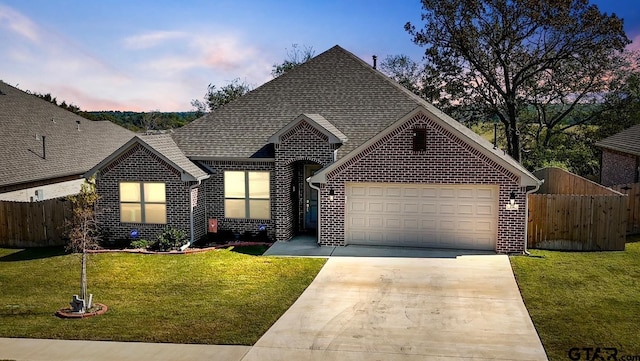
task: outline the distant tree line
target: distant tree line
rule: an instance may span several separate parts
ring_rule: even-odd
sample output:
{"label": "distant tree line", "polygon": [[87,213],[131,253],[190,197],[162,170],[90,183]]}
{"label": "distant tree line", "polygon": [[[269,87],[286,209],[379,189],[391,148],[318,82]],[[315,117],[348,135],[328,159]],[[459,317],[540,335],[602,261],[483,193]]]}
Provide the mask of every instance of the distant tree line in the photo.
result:
{"label": "distant tree line", "polygon": [[33,92],[27,90],[26,92],[49,102],[59,107],[74,113],[87,119],[95,121],[110,121],[135,132],[145,132],[166,130],[181,127],[196,119],[199,115],[196,111],[178,112],[161,112],[157,110],[146,112],[120,111],[84,111],[74,104],[64,101],[58,102],[57,98],[50,93],[45,94]]}

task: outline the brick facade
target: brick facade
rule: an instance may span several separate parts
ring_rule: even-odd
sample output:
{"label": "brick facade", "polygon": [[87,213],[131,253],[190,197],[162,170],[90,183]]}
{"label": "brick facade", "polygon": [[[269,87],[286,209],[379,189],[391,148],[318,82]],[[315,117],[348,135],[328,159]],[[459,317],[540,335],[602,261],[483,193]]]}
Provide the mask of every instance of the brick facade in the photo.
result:
{"label": "brick facade", "polygon": [[[171,227],[184,230],[189,236],[190,230],[190,186],[196,186],[196,182],[182,182],[180,173],[170,165],[140,145],[136,144],[100,171],[96,180],[97,192],[101,197],[98,202],[98,219],[102,227],[106,229],[112,239],[128,239],[131,229],[138,229],[140,239],[154,240],[160,232],[167,227]],[[165,182],[167,224],[154,224],[124,223],[120,222],[120,210],[119,183],[128,181],[133,182]],[[194,209],[195,240],[205,234],[202,226],[205,204],[202,200],[206,197],[200,186],[196,187],[197,191],[193,198],[197,203]]]}
{"label": "brick facade", "polygon": [[[525,189],[519,188],[519,178],[495,162],[465,143],[456,136],[423,114],[418,114],[369,147],[328,174],[328,183],[321,189],[321,221],[319,243],[326,245],[344,246],[345,182],[385,182],[408,183],[453,184],[499,184],[499,199],[498,230],[496,251],[504,253],[523,252],[525,243]],[[413,152],[413,127],[423,127],[427,129],[427,151]],[[503,205],[507,203],[511,192],[516,192],[516,201],[521,207],[516,211],[507,211]],[[328,201],[329,189],[334,189],[334,201]]]}
{"label": "brick facade", "polygon": [[[247,231],[257,232],[260,225],[266,225],[269,237],[278,240],[288,240],[304,227],[304,191],[306,184],[304,169],[307,164],[327,165],[332,163],[336,146],[330,143],[327,136],[302,119],[298,124],[282,135],[274,148],[274,160],[236,161],[199,161],[211,176],[200,184],[181,181],[180,173],[142,146],[137,144],[101,170],[97,181],[98,191],[102,198],[99,204],[103,211],[99,220],[111,231],[113,238],[127,238],[131,229],[138,229],[142,238],[153,239],[166,225],[190,231],[190,199],[194,207],[193,212],[195,240],[206,235],[207,219],[217,218],[219,229],[242,233]],[[319,244],[344,246],[345,182],[421,183],[426,184],[494,184],[499,186],[498,225],[496,251],[504,253],[523,252],[525,243],[525,189],[519,188],[519,178],[494,161],[466,143],[435,121],[420,113],[401,125],[357,155],[329,173],[319,199],[320,223]],[[224,200],[224,171],[270,171],[270,192],[271,220],[258,220],[225,218]],[[119,222],[119,183],[123,181],[164,182],[166,186],[167,210],[167,225],[123,224]],[[426,129],[427,150],[413,151],[413,129],[417,127]],[[511,211],[504,209],[511,192],[515,192],[519,210]],[[329,189],[334,190],[334,201],[329,201]]]}
{"label": "brick facade", "polygon": [[[252,162],[234,161],[198,161],[210,170],[210,178],[203,181],[203,187],[207,196],[206,199],[206,219],[218,219],[218,230],[229,230],[236,233],[243,233],[246,231],[256,233],[260,225],[266,225],[268,234],[271,239],[275,238],[275,224],[273,220],[275,212],[275,186],[274,163],[269,161],[256,161]],[[224,197],[224,171],[269,171],[271,185],[270,192],[271,220],[240,219],[225,218]]]}
{"label": "brick facade", "polygon": [[640,164],[640,157],[607,149],[602,149],[601,174],[601,179],[600,183],[605,186],[634,183],[639,181],[638,176]]}
{"label": "brick facade", "polygon": [[[303,212],[304,184],[304,164],[318,164],[324,166],[333,161],[334,146],[328,142],[328,137],[310,124],[303,120],[294,127],[280,137],[280,144],[275,145],[275,196],[278,201],[275,208],[276,234],[276,240],[289,240],[301,226],[303,221],[300,216]],[[295,183],[297,183],[296,192],[292,191]]]}

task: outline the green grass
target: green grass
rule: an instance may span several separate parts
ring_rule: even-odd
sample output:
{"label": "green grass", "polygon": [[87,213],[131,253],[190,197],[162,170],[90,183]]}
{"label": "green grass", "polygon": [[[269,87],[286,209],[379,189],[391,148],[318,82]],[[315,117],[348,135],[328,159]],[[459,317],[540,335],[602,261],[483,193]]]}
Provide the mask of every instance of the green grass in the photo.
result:
{"label": "green grass", "polygon": [[108,305],[109,309],[105,315],[84,319],[60,319],[54,316],[55,310],[68,306],[72,295],[79,292],[80,266],[79,256],[65,254],[59,249],[0,249],[0,337],[13,337],[188,343],[252,345],[278,319],[309,285],[326,261],[322,259],[256,257],[225,250],[183,255],[149,255],[118,253],[93,254],[89,256],[88,269],[89,292],[94,294],[94,301]]}
{"label": "green grass", "polygon": [[510,259],[522,296],[550,360],[569,360],[568,352],[571,348],[598,347],[613,347],[618,349],[618,357],[640,355],[640,242],[626,244],[626,252],[587,252],[583,253],[531,250],[533,257],[515,256]]}

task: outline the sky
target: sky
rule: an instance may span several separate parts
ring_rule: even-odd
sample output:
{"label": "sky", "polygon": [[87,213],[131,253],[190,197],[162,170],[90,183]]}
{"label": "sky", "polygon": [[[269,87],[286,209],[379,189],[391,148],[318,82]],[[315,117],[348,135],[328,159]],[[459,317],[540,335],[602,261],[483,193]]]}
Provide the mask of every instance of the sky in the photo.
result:
{"label": "sky", "polygon": [[[24,90],[41,93],[50,93],[58,99],[77,105],[83,110],[178,111],[192,111],[191,100],[202,99],[210,83],[219,87],[237,78],[255,87],[271,79],[272,65],[284,61],[293,44],[310,47],[318,54],[338,44],[369,63],[373,54],[380,59],[392,54],[405,54],[416,60],[421,58],[424,50],[413,43],[403,27],[407,21],[420,26],[421,5],[419,0],[184,0],[179,1],[157,0],[111,0],[107,1],[75,0],[0,0],[0,80]],[[623,18],[627,35],[632,41],[631,48],[640,50],[640,0],[592,0],[603,12],[614,13]]]}

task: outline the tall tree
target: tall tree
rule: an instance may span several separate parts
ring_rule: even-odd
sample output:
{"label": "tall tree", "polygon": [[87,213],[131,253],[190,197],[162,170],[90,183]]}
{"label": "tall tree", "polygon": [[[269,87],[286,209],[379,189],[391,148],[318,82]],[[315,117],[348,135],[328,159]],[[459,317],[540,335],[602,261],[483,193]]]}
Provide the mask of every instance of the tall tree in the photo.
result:
{"label": "tall tree", "polygon": [[238,98],[252,90],[251,86],[245,82],[241,82],[239,78],[236,78],[224,86],[218,89],[215,85],[209,84],[207,91],[204,97],[204,101],[197,100],[195,99],[191,101],[191,105],[195,108],[197,113],[200,115],[210,111],[214,111],[226,104]]}
{"label": "tall tree", "polygon": [[426,77],[434,80],[425,82],[427,92],[455,106],[477,111],[487,119],[496,118],[503,124],[507,138],[507,152],[517,160],[521,160],[520,130],[532,122],[537,124],[543,138],[542,144],[549,143],[554,133],[585,122],[590,118],[576,113],[576,108],[583,104],[597,102],[608,89],[609,76],[618,64],[620,53],[630,42],[623,30],[623,21],[614,14],[601,13],[597,6],[589,4],[588,0],[422,0],[424,28],[418,29],[409,22],[404,26],[415,43],[425,47]]}
{"label": "tall tree", "polygon": [[271,75],[275,78],[280,76],[294,68],[299,65],[306,62],[315,56],[315,52],[312,47],[304,46],[301,49],[298,44],[292,44],[291,50],[287,50],[287,54],[286,57],[282,63],[273,65]]}

